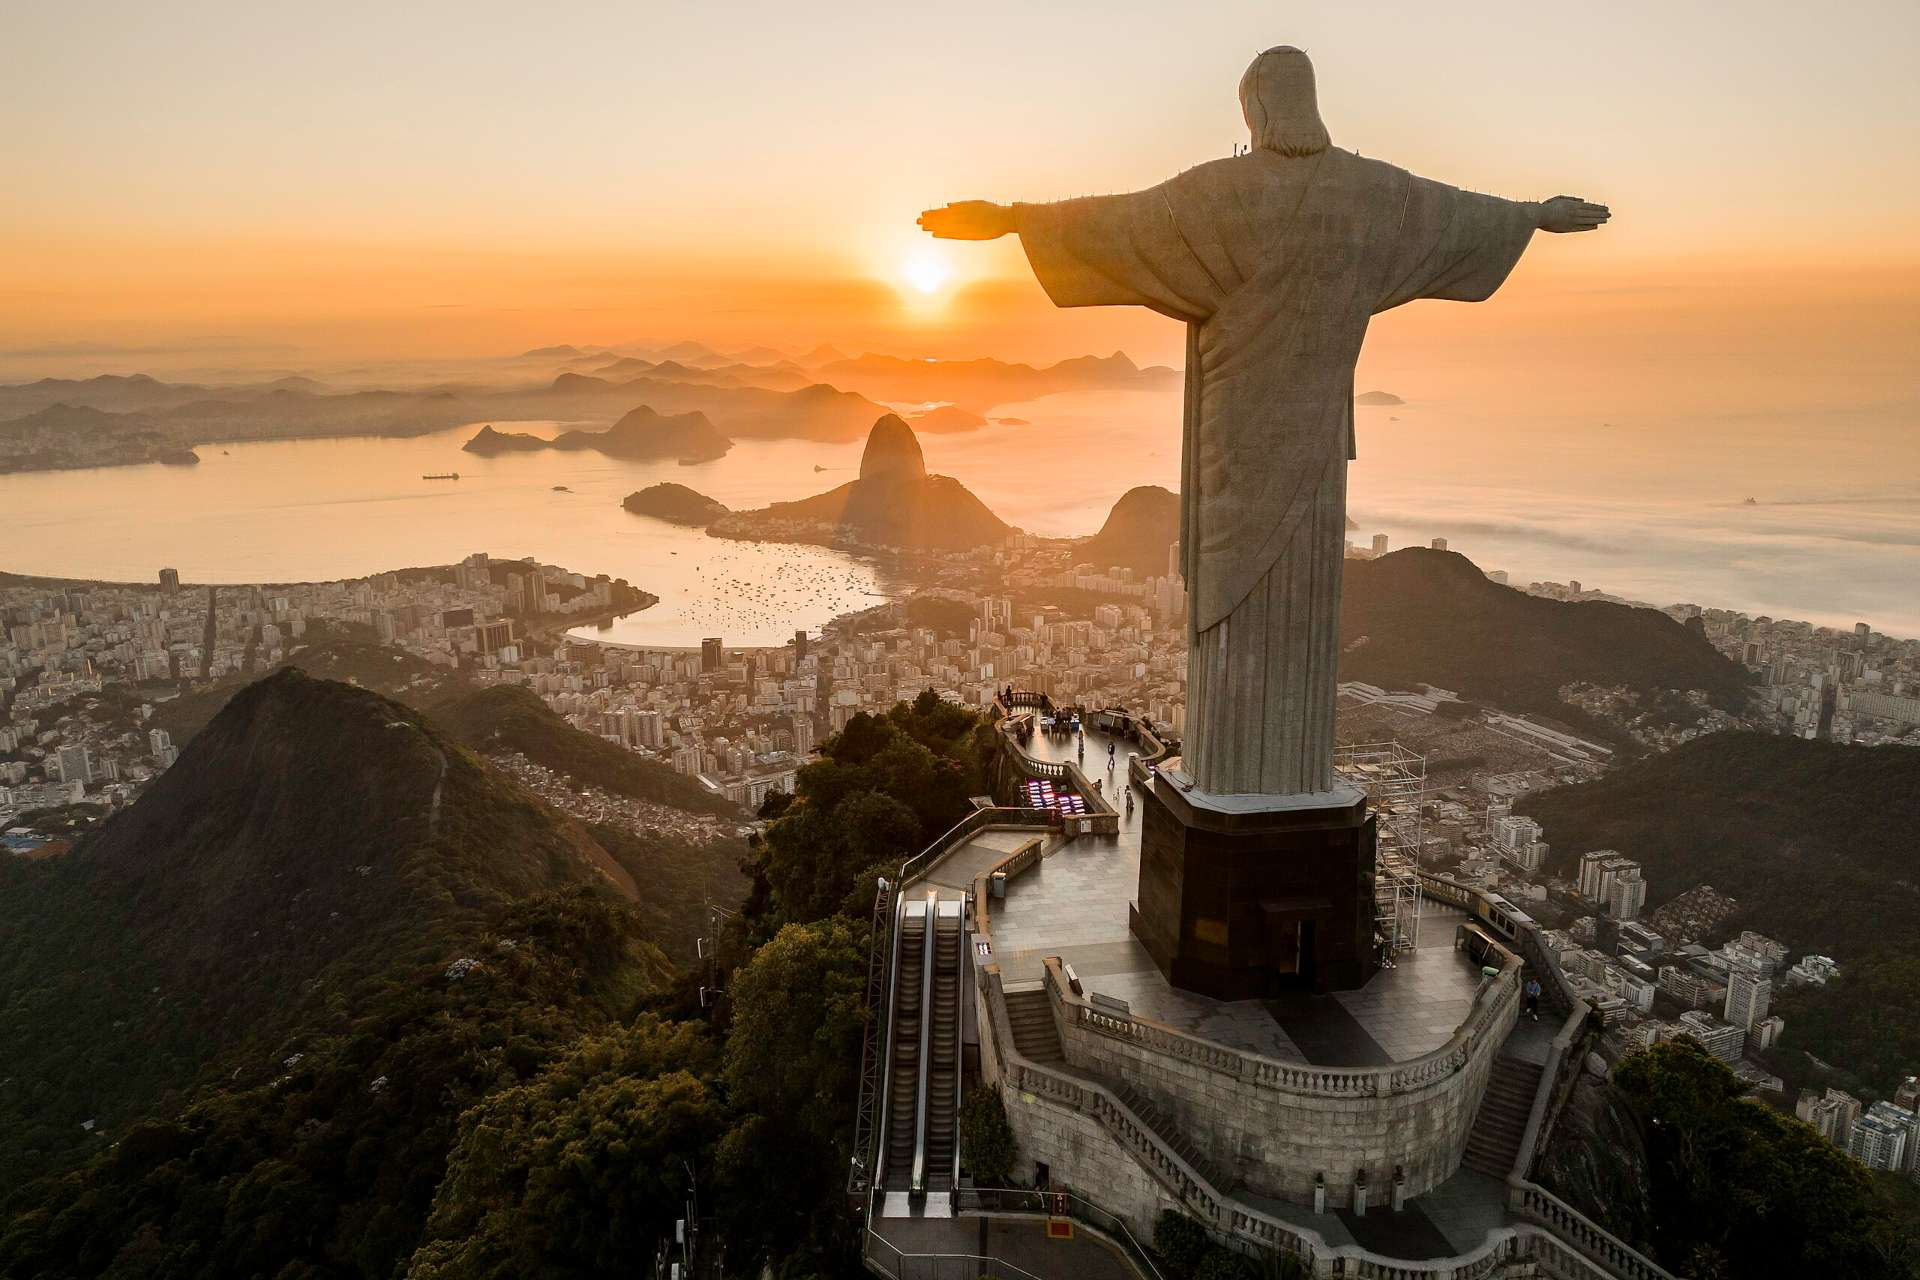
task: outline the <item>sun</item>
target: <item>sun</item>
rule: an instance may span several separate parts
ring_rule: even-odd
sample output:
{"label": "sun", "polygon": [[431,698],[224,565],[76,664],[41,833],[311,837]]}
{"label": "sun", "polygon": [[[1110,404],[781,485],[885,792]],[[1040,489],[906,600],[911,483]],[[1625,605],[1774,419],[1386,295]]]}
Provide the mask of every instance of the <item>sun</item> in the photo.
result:
{"label": "sun", "polygon": [[951,263],[937,251],[930,248],[921,248],[912,252],[901,266],[901,277],[909,288],[924,296],[932,296],[947,286],[954,276]]}

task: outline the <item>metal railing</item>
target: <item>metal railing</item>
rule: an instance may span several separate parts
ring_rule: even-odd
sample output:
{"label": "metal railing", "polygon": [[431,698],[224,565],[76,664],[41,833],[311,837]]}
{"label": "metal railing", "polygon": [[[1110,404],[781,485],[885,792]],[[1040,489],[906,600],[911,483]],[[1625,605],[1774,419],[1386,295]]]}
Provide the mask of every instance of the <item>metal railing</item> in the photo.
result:
{"label": "metal railing", "polygon": [[897,884],[903,889],[914,880],[927,873],[938,860],[967,839],[990,827],[996,826],[1053,828],[1061,825],[1061,816],[1053,810],[1011,806],[992,806],[974,810],[918,854],[903,861],[898,869]]}
{"label": "metal railing", "polygon": [[1010,1188],[969,1188],[959,1193],[959,1208],[964,1212],[1008,1216],[1065,1217],[1088,1227],[1106,1238],[1123,1251],[1139,1273],[1148,1280],[1164,1280],[1164,1276],[1152,1254],[1134,1235],[1123,1218],[1073,1191],[1029,1190]]}
{"label": "metal railing", "polygon": [[866,1232],[864,1258],[870,1268],[894,1280],[1036,1280],[1043,1279],[1017,1266],[999,1259],[975,1254],[934,1254],[906,1253],[868,1226]]}
{"label": "metal railing", "polygon": [[868,978],[865,999],[860,1083],[857,1097],[853,1155],[847,1186],[849,1197],[863,1198],[871,1185],[877,1162],[875,1108],[882,1103],[886,1062],[883,1041],[891,1020],[893,920],[893,885],[882,877],[877,883],[870,930]]}

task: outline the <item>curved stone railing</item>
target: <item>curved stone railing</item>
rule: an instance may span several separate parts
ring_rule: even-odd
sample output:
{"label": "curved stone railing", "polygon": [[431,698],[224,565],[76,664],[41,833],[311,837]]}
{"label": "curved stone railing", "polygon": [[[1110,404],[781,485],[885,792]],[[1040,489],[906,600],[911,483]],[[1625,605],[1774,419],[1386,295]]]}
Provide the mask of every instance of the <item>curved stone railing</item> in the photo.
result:
{"label": "curved stone railing", "polygon": [[1003,748],[1010,753],[1019,770],[1031,777],[1066,783],[1084,799],[1089,811],[1083,819],[1066,818],[1067,822],[1077,822],[1085,833],[1113,835],[1119,832],[1119,815],[1111,800],[1072,761],[1052,761],[1039,759],[1027,753],[1016,736],[1003,725],[998,725]]}
{"label": "curved stone railing", "polygon": [[1383,1097],[1420,1090],[1465,1069],[1488,1031],[1517,1009],[1520,997],[1520,958],[1501,947],[1502,964],[1499,976],[1481,987],[1467,1018],[1444,1045],[1414,1060],[1377,1067],[1326,1067],[1284,1062],[1248,1051],[1237,1050],[1154,1021],[1097,1007],[1069,991],[1055,958],[1046,959],[1047,981],[1063,1019],[1087,1031],[1127,1041],[1148,1051],[1273,1090],[1300,1095],[1336,1098]]}
{"label": "curved stone railing", "polygon": [[1629,1280],[1675,1280],[1671,1274],[1543,1188],[1518,1178],[1509,1178],[1509,1209],[1522,1219],[1542,1227],[1557,1245],[1574,1251],[1574,1255],[1598,1268],[1598,1274]]}
{"label": "curved stone railing", "polygon": [[1492,1230],[1480,1247],[1464,1255],[1428,1260],[1391,1259],[1354,1245],[1330,1246],[1321,1234],[1261,1212],[1213,1184],[1099,1082],[1025,1060],[1014,1046],[999,966],[991,963],[978,971],[988,1013],[984,1051],[989,1061],[997,1059],[1006,1083],[1024,1095],[1086,1115],[1095,1121],[1189,1212],[1221,1236],[1243,1240],[1265,1250],[1287,1253],[1305,1263],[1315,1278],[1358,1277],[1368,1280],[1483,1280],[1503,1274],[1512,1263],[1534,1263],[1540,1275],[1587,1280],[1675,1280],[1672,1276],[1541,1188],[1513,1179],[1509,1184],[1525,1193],[1513,1210],[1522,1222]]}
{"label": "curved stone railing", "polygon": [[1042,692],[1015,690],[1010,697],[1001,693],[995,693],[993,704],[999,711],[996,720],[1016,710],[1036,709],[1051,712],[1055,705],[1050,696]]}

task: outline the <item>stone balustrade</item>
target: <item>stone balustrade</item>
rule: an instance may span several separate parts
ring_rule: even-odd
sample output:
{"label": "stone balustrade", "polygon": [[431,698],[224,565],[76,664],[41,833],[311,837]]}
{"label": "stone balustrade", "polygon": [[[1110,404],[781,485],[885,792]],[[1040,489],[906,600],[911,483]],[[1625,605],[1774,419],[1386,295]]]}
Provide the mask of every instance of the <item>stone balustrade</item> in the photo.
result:
{"label": "stone balustrade", "polygon": [[1670,1273],[1542,1187],[1517,1178],[1511,1178],[1509,1207],[1517,1216],[1544,1229],[1553,1242],[1563,1250],[1573,1250],[1575,1255],[1595,1269],[1586,1273],[1623,1280],[1675,1280]]}
{"label": "stone balustrade", "polygon": [[[1518,1223],[1492,1231],[1481,1247],[1463,1256],[1421,1261],[1387,1258],[1355,1245],[1330,1246],[1319,1233],[1264,1213],[1217,1186],[1181,1156],[1117,1096],[1096,1080],[1026,1061],[1014,1048],[1000,971],[992,964],[983,969],[981,986],[987,1011],[985,1060],[996,1063],[1014,1102],[1040,1103],[1087,1117],[1123,1152],[1149,1173],[1168,1200],[1223,1235],[1304,1261],[1315,1278],[1364,1277],[1373,1280],[1487,1280],[1516,1267],[1529,1267],[1527,1274],[1582,1280],[1675,1280],[1669,1274],[1541,1188],[1514,1178],[1510,1183],[1523,1192]],[[1153,1213],[1136,1210],[1136,1227],[1148,1230]]]}
{"label": "stone balustrade", "polygon": [[1328,1067],[1284,1062],[1208,1040],[1151,1020],[1097,1007],[1068,991],[1056,959],[1046,960],[1047,978],[1063,1021],[1097,1034],[1123,1040],[1157,1054],[1207,1068],[1262,1088],[1303,1095],[1336,1098],[1388,1097],[1422,1089],[1463,1069],[1494,1025],[1510,1026],[1519,1001],[1521,959],[1501,947],[1501,975],[1480,989],[1468,1017],[1445,1045],[1411,1061],[1376,1067]]}

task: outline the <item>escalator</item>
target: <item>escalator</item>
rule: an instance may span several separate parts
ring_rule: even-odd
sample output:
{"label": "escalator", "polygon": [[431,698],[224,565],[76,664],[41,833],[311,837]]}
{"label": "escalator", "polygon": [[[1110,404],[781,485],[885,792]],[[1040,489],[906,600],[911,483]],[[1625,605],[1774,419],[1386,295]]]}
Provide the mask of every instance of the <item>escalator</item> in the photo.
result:
{"label": "escalator", "polygon": [[921,1122],[924,1150],[925,1190],[941,1195],[956,1186],[957,1126],[962,1069],[963,979],[966,946],[963,902],[951,899],[939,902],[933,936],[934,958],[928,1019],[926,1101]]}
{"label": "escalator", "polygon": [[884,1105],[885,1131],[880,1186],[889,1191],[911,1190],[917,1148],[921,1053],[929,918],[926,901],[903,900],[896,928],[896,941],[892,977],[892,1007],[888,1036],[888,1062]]}

